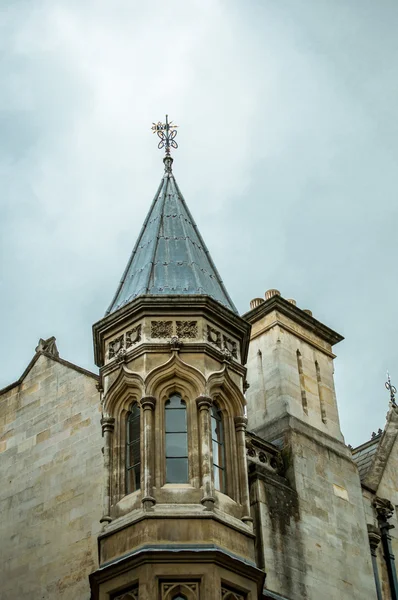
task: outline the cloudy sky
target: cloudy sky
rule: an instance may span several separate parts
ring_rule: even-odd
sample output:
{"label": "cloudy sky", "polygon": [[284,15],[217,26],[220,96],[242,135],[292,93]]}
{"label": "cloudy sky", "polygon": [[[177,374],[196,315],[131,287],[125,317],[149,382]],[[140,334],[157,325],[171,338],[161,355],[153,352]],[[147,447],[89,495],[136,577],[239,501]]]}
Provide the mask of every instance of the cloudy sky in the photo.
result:
{"label": "cloudy sky", "polygon": [[0,387],[17,380],[32,356],[39,337],[56,336],[61,356],[94,371],[90,325],[102,317],[113,295],[164,169],[149,126],[167,113],[180,125],[174,173],[232,297],[243,314],[251,300],[274,286],[347,338],[336,347],[336,382],[343,432],[348,443],[359,444],[384,424],[389,398],[384,386],[386,369],[398,385],[397,267],[398,107],[398,3],[394,0],[173,0],[163,1],[111,0],[3,0],[0,17],[0,171],[1,191],[0,248],[1,366]]}

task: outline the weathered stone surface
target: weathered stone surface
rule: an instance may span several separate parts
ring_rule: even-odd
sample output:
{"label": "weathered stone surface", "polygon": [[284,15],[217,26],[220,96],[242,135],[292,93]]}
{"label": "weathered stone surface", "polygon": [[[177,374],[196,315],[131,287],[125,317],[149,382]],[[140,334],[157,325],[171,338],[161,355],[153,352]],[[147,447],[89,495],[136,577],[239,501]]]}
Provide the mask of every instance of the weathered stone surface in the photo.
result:
{"label": "weathered stone surface", "polygon": [[72,597],[81,600],[90,597],[88,575],[97,565],[97,536],[100,530],[102,465],[99,399],[95,379],[46,356],[41,354],[21,385],[0,395],[0,436],[1,442],[0,479],[2,483],[0,490],[0,575],[2,600],[25,598],[36,600],[55,598],[62,600]]}

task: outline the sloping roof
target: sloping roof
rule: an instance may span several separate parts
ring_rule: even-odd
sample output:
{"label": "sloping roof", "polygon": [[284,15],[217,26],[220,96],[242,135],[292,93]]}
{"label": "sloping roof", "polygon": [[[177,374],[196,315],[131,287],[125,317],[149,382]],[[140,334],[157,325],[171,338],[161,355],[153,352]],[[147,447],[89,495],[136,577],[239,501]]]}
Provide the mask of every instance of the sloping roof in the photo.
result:
{"label": "sloping roof", "polygon": [[171,169],[172,158],[165,158],[166,171],[149,211],[118,288],[106,314],[112,313],[138,296],[145,294],[155,295],[184,294],[210,296],[236,313],[237,311],[227,292],[192,216],[178,187]]}
{"label": "sloping roof", "polygon": [[99,377],[98,375],[64,359],[60,358],[56,343],[56,337],[51,337],[46,340],[40,339],[37,347],[36,348],[35,354],[18,380],[13,382],[0,390],[0,396],[17,386],[23,383],[24,380],[39,358],[42,355],[64,366],[99,381]]}
{"label": "sloping roof", "polygon": [[366,442],[358,447],[352,450],[353,459],[357,464],[361,480],[363,480],[367,474],[373,462],[381,437],[381,432],[370,440]]}

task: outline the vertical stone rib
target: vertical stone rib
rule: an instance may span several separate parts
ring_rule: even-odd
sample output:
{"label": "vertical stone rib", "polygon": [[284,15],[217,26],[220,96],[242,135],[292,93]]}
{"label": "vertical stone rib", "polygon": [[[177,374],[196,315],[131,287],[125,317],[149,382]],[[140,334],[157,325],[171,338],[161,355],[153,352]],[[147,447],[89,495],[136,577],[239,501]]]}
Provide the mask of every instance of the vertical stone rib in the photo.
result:
{"label": "vertical stone rib", "polygon": [[248,474],[246,454],[246,443],[245,436],[247,423],[247,419],[243,416],[239,416],[234,418],[235,425],[238,461],[239,483],[241,494],[241,501],[243,512],[242,521],[249,523],[253,521],[252,517],[250,515],[250,503],[248,481]]}
{"label": "vertical stone rib", "polygon": [[323,397],[322,383],[321,378],[319,363],[315,360],[316,376],[317,376],[318,394],[319,398],[321,415],[322,420],[325,425],[327,421],[326,414],[325,405]]}
{"label": "vertical stone rib", "polygon": [[101,420],[102,431],[104,439],[104,447],[103,451],[104,457],[104,475],[103,498],[103,515],[100,522],[108,522],[112,521],[112,517],[110,516],[111,500],[111,488],[112,466],[112,454],[111,450],[115,419],[111,417],[107,417],[103,416]]}
{"label": "vertical stone rib", "polygon": [[143,492],[142,503],[145,510],[150,509],[156,502],[153,493],[153,458],[154,454],[153,449],[153,431],[154,427],[153,420],[153,415],[156,403],[156,398],[150,396],[146,396],[141,399],[141,406],[143,410],[143,433],[142,437],[143,447]]}
{"label": "vertical stone rib", "polygon": [[208,510],[213,510],[215,501],[213,485],[212,468],[211,437],[211,420],[210,411],[212,404],[212,398],[205,396],[199,396],[196,400],[199,411],[200,443],[201,473],[201,484],[203,491],[201,502],[206,508]]}
{"label": "vertical stone rib", "polygon": [[308,405],[306,396],[304,375],[303,371],[302,358],[301,354],[299,350],[298,349],[296,353],[297,357],[297,361],[299,376],[301,393],[302,405],[304,411],[308,416]]}

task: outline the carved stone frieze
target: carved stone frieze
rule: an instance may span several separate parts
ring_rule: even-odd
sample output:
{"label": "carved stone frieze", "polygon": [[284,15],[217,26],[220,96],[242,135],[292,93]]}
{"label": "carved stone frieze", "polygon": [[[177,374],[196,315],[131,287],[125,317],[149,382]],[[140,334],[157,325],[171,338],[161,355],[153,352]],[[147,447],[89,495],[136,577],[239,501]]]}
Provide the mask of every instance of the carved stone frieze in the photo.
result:
{"label": "carved stone frieze", "polygon": [[233,340],[227,336],[223,335],[223,347],[230,352],[235,359],[239,358],[238,357],[237,348],[237,343]]}
{"label": "carved stone frieze", "polygon": [[221,349],[221,332],[213,328],[209,325],[207,327],[207,340],[212,343],[214,344]]}
{"label": "carved stone frieze", "polygon": [[109,348],[108,355],[109,359],[114,358],[119,351],[123,348],[124,348],[124,336],[122,335],[109,342]]}
{"label": "carved stone frieze", "polygon": [[173,334],[173,321],[151,321],[151,338],[171,338]]}
{"label": "carved stone frieze", "polygon": [[198,328],[197,321],[176,321],[176,332],[178,337],[183,338],[197,338],[198,334]]}
{"label": "carved stone frieze", "polygon": [[142,325],[140,324],[126,332],[126,348],[128,348],[133,345],[141,341],[141,337]]}

